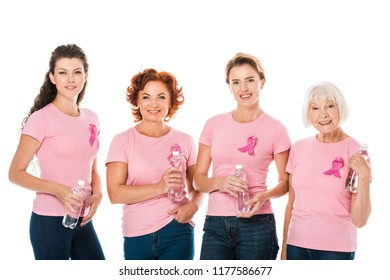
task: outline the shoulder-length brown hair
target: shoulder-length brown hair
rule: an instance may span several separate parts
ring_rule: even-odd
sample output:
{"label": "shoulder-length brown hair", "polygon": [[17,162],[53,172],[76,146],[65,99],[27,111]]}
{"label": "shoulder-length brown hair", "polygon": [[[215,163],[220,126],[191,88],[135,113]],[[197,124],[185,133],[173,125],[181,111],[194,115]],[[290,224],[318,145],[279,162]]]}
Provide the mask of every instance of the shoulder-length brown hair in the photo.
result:
{"label": "shoulder-length brown hair", "polygon": [[132,113],[135,119],[134,122],[139,122],[143,119],[138,106],[138,100],[139,92],[144,89],[146,84],[151,81],[160,81],[164,83],[167,87],[169,91],[171,103],[167,116],[163,119],[167,122],[174,116],[180,105],[184,104],[184,98],[181,85],[180,87],[175,76],[169,72],[163,71],[158,72],[156,69],[149,68],[140,72],[132,77],[131,81],[131,85],[127,87],[126,98],[128,102],[132,105]]}

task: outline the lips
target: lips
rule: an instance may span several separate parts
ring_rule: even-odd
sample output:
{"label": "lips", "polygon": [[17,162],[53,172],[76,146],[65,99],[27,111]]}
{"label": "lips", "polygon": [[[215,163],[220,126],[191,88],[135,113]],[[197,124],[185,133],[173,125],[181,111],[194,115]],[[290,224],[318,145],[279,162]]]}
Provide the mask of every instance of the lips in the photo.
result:
{"label": "lips", "polygon": [[160,112],[162,110],[148,110],[148,112],[152,114],[156,114]]}
{"label": "lips", "polygon": [[251,94],[244,94],[240,95],[240,98],[245,99],[247,99],[251,97],[253,95]]}
{"label": "lips", "polygon": [[331,124],[332,121],[330,120],[326,121],[319,122],[320,125],[327,125]]}

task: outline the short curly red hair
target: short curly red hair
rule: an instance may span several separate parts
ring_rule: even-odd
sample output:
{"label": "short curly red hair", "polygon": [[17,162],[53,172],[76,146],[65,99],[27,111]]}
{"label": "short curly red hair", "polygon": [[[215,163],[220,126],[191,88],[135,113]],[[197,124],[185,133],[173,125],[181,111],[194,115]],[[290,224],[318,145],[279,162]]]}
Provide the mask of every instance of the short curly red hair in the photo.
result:
{"label": "short curly red hair", "polygon": [[184,104],[184,96],[182,91],[182,87],[179,85],[175,76],[169,72],[163,71],[158,72],[156,69],[149,68],[140,72],[132,77],[131,81],[131,85],[127,87],[126,98],[128,102],[132,105],[132,113],[135,119],[134,122],[140,122],[142,119],[142,115],[138,107],[138,100],[139,92],[144,89],[146,84],[151,81],[160,81],[166,84],[170,94],[170,98],[171,102],[169,110],[167,115],[163,120],[167,122],[174,116],[180,105]]}

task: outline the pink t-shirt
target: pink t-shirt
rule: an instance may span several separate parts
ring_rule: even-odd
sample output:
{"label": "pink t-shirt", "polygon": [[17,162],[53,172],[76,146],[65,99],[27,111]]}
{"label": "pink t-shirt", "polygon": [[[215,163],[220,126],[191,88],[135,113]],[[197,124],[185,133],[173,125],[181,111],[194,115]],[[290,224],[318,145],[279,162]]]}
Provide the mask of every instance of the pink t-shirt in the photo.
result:
{"label": "pink t-shirt", "polygon": [[[332,251],[351,252],[356,250],[357,232],[350,215],[351,201],[351,193],[345,190],[344,186],[348,171],[347,163],[350,156],[356,152],[360,145],[356,140],[350,137],[337,143],[322,143],[313,136],[296,142],[292,147],[286,171],[292,174],[292,183],[295,193],[294,207],[288,233],[287,243],[293,245],[305,248]],[[335,167],[337,162],[342,162],[341,168],[334,168],[330,176],[323,173]]]}
{"label": "pink t-shirt", "polygon": [[[291,144],[287,130],[283,124],[266,113],[264,113],[254,121],[246,123],[239,123],[233,120],[230,112],[211,117],[206,123],[202,131],[200,138],[200,143],[205,145],[211,147],[212,167],[212,177],[220,177],[234,174],[235,164],[242,164],[247,174],[247,183],[251,197],[258,192],[263,192],[267,190],[267,175],[270,164],[273,160],[274,155],[285,151],[289,149]],[[209,194],[207,215],[216,216],[236,216],[234,200],[234,197],[224,192],[216,191]],[[266,201],[263,206],[256,214],[272,213],[271,201]]]}
{"label": "pink t-shirt", "polygon": [[[72,188],[76,186],[78,180],[84,180],[86,189],[84,200],[87,200],[91,195],[91,178],[92,166],[97,154],[99,146],[98,133],[99,135],[99,123],[97,115],[90,110],[81,108],[79,117],[72,117],[63,113],[51,103],[43,108],[33,113],[28,119],[22,133],[30,136],[42,143],[36,154],[40,172],[40,178],[66,185]],[[56,216],[63,216],[65,212],[63,203],[56,197],[52,195],[44,193],[37,193],[33,205],[33,211],[39,215]],[[87,211],[83,211],[81,216],[87,215]]]}
{"label": "pink t-shirt", "polygon": [[[161,179],[163,174],[170,166],[168,159],[176,143],[179,146],[180,154],[188,167],[195,164],[197,155],[196,147],[193,140],[190,135],[171,128],[168,134],[159,138],[153,138],[141,134],[133,127],[114,137],[109,149],[106,164],[112,162],[125,162],[128,166],[128,175],[126,183],[130,187],[142,185],[158,183]],[[173,220],[174,216],[168,214],[169,211],[188,201],[187,197],[180,202],[176,202],[168,198],[166,194],[138,203],[124,205],[123,209],[122,228],[123,235],[127,237],[139,236],[151,233],[160,229]]]}

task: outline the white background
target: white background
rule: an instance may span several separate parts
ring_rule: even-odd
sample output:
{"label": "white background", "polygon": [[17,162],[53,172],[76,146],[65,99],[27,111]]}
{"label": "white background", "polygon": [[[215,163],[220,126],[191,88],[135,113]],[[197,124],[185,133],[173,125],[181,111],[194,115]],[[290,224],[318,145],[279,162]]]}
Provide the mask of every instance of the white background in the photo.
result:
{"label": "white background", "polygon": [[[386,1],[372,0],[368,1],[281,1],[243,0],[205,1],[139,1],[74,1],[14,0],[0,2],[0,82],[2,94],[0,160],[1,210],[2,216],[0,244],[0,258],[4,267],[25,275],[36,272],[44,276],[45,266],[41,269],[19,270],[19,264],[31,264],[33,254],[29,239],[28,227],[34,193],[9,183],[7,171],[18,142],[20,124],[38,93],[48,66],[51,51],[60,44],[77,43],[86,53],[90,64],[88,85],[85,98],[81,105],[97,112],[101,123],[99,169],[104,184],[105,180],[105,159],[108,147],[114,135],[134,124],[129,105],[125,99],[125,92],[132,76],[139,71],[149,67],[172,72],[183,86],[186,100],[171,125],[192,135],[196,142],[205,121],[211,116],[234,109],[234,101],[224,80],[224,69],[228,60],[237,52],[249,52],[259,57],[265,66],[267,81],[261,97],[261,106],[268,113],[282,121],[288,128],[293,142],[316,132],[310,128],[304,129],[301,118],[301,106],[306,89],[310,84],[323,80],[333,81],[344,92],[350,107],[350,117],[343,126],[346,132],[360,141],[368,143],[373,163],[372,201],[373,211],[367,226],[358,230],[358,247],[355,260],[349,269],[340,271],[346,275],[369,275],[375,271],[384,270],[383,263],[389,249],[388,240],[385,229],[389,227],[388,197],[389,193],[387,176],[389,152],[386,137],[389,119],[387,114],[389,87],[390,44],[388,39],[390,22]],[[103,184],[104,197],[94,222],[107,259],[114,265],[122,262],[121,205],[111,205]],[[282,227],[287,196],[273,201],[280,244],[282,240]],[[206,202],[196,217],[196,258],[198,260]],[[295,266],[276,261],[270,264],[282,267],[287,275],[308,270],[307,265]],[[321,266],[321,275],[335,275],[328,263]],[[268,185],[273,186],[277,177],[272,165]],[[100,276],[92,269],[99,269],[92,263],[87,275]],[[108,274],[116,275],[116,269],[110,267]],[[201,261],[193,261],[200,267]]]}

